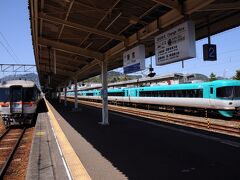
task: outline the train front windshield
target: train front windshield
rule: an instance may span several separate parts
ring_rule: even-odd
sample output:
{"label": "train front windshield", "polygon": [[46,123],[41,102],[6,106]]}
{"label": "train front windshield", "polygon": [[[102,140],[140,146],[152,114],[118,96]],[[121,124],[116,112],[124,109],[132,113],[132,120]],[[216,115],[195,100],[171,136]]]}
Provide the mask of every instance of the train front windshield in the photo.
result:
{"label": "train front windshield", "polygon": [[24,96],[23,100],[26,102],[35,101],[35,95],[34,88],[24,88],[23,90],[24,94],[23,92]]}
{"label": "train front windshield", "polygon": [[240,86],[226,86],[228,87],[223,87],[217,88],[217,96],[218,98],[231,99],[240,99]]}
{"label": "train front windshield", "polygon": [[9,89],[7,88],[0,88],[0,102],[8,102],[9,100]]}
{"label": "train front windshield", "polygon": [[12,102],[18,102],[22,101],[22,88],[20,87],[15,87],[13,88],[12,89]]}

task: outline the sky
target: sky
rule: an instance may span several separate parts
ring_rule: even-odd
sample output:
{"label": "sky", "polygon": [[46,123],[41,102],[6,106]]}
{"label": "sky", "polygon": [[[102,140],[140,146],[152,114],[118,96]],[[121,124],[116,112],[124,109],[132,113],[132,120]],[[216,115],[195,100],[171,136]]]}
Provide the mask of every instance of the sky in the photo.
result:
{"label": "sky", "polygon": [[[30,26],[28,6],[28,0],[1,0],[0,3],[0,64],[35,64],[33,52],[32,39],[31,35]],[[0,72],[0,77],[10,74],[8,73],[4,74]]]}
{"label": "sky", "polygon": [[[164,75],[174,73],[198,73],[203,74],[208,76],[212,73],[216,74],[217,76],[221,76],[227,78],[231,78],[236,74],[236,70],[240,70],[240,27],[239,27],[211,36],[211,43],[217,45],[217,61],[203,61],[203,50],[202,46],[208,42],[207,38],[202,39],[196,42],[196,58],[189,59],[184,61],[184,68],[182,68],[182,61],[166,65],[160,66],[156,66],[155,60],[155,56],[152,57],[152,62],[154,71],[158,75]],[[149,73],[148,68],[150,64],[150,58],[147,58],[145,62],[146,64],[146,69],[139,73],[131,73],[137,75],[146,75]],[[122,68],[116,69],[120,72],[123,72]]]}
{"label": "sky", "polygon": [[[35,64],[33,52],[32,40],[30,28],[29,14],[28,7],[28,0],[4,0],[0,2],[0,64]],[[236,70],[240,69],[240,27],[237,27],[211,37],[211,43],[217,45],[218,60],[213,62],[203,61],[202,52],[202,45],[207,43],[207,39],[203,39],[196,42],[196,46],[197,52],[196,58],[191,59],[184,61],[184,68],[182,68],[182,63],[180,62],[162,66],[155,66],[155,57],[152,58],[154,70],[157,75],[163,75],[173,73],[200,73],[209,76],[212,72],[218,76],[223,76],[227,78],[234,76],[236,72]],[[148,69],[143,71],[135,74],[148,74]],[[149,57],[146,61],[146,68],[149,67],[150,59]],[[0,77],[8,74],[6,73],[4,74],[0,72]],[[116,70],[122,72],[122,68],[119,68]]]}

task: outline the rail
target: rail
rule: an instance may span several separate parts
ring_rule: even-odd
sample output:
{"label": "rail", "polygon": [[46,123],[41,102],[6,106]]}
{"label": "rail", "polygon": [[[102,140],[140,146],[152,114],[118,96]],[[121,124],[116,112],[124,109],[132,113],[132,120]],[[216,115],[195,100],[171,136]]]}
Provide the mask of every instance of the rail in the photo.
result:
{"label": "rail", "polygon": [[[224,134],[227,135],[238,137],[240,137],[240,122],[234,121],[229,121],[217,119],[190,116],[182,115],[174,113],[165,113],[157,111],[151,110],[147,110],[129,107],[120,106],[112,105],[108,104],[109,110],[118,112],[135,116],[137,116],[153,120],[160,122],[162,122],[180,125],[182,126],[195,128],[207,131]],[[102,104],[100,103],[81,100],[78,102],[84,105],[91,106],[93,106],[98,108],[102,108]],[[73,102],[74,100],[70,98],[67,99]]]}
{"label": "rail", "polygon": [[10,128],[7,128],[0,136],[0,140],[9,132]]}
{"label": "rail", "polygon": [[[23,128],[19,137],[18,138],[16,143],[14,144],[12,149],[6,160],[0,170],[0,179],[3,179],[4,174],[5,174],[12,159],[12,158],[16,151],[23,136],[25,132],[26,128]],[[11,128],[9,128],[1,135],[0,140],[1,142],[3,138],[10,132],[11,132]]]}

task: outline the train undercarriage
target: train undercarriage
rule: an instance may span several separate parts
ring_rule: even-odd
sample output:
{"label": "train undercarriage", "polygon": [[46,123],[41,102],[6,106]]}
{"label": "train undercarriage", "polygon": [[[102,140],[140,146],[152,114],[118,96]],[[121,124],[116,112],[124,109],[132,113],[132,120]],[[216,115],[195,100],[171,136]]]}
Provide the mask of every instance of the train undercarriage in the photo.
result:
{"label": "train undercarriage", "polygon": [[1,116],[4,124],[6,128],[7,127],[8,127],[12,125],[31,125],[32,123],[33,117],[34,119],[34,114],[2,114]]}

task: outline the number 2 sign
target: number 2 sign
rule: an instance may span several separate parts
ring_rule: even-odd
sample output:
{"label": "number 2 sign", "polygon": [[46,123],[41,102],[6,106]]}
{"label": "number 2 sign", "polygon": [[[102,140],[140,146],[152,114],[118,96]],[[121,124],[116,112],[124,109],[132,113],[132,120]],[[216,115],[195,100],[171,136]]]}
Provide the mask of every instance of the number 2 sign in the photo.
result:
{"label": "number 2 sign", "polygon": [[214,44],[204,44],[203,47],[203,55],[204,61],[216,61],[217,59],[217,52],[216,45]]}

